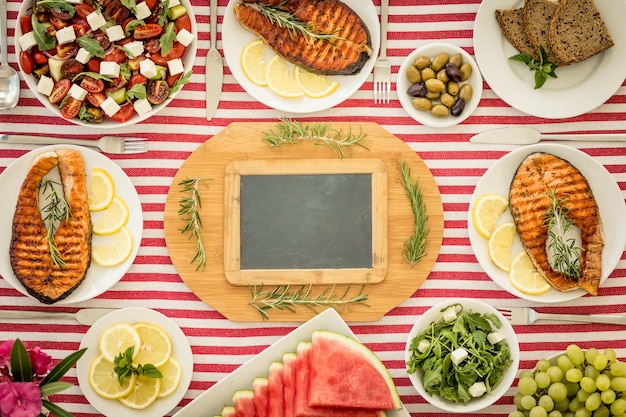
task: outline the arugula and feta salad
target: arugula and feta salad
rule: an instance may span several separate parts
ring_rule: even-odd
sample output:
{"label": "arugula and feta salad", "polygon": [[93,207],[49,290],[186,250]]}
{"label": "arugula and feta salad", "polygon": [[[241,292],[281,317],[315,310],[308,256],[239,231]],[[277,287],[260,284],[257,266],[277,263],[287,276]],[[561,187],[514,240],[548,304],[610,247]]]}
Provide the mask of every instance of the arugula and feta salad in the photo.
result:
{"label": "arugula and feta salad", "polygon": [[453,304],[442,309],[440,318],[433,322],[410,342],[411,357],[407,364],[407,371],[410,375],[419,371],[423,373],[422,379],[425,391],[456,403],[468,403],[471,399],[489,394],[503,378],[505,372],[512,363],[510,350],[502,330],[502,324],[496,315],[465,311],[461,304]]}
{"label": "arugula and feta salad", "polygon": [[100,123],[104,117],[117,122],[125,122],[137,114],[142,115],[151,111],[153,106],[164,102],[189,81],[191,71],[185,71],[182,59],[195,37],[192,33],[192,22],[186,8],[177,0],[143,0],[138,3],[133,0],[34,0],[30,15],[20,16],[19,61],[22,71],[37,78],[37,92],[47,97],[49,102],[58,106],[63,117],[69,119],[77,118],[86,123]]}

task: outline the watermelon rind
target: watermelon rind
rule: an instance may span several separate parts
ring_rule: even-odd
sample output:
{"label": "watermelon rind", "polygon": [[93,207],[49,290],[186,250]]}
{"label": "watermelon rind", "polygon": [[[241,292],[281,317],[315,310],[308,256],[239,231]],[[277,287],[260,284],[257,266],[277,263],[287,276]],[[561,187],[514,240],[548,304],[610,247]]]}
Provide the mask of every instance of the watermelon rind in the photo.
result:
{"label": "watermelon rind", "polygon": [[339,333],[326,330],[317,330],[312,333],[312,344],[315,344],[316,339],[320,338],[340,344],[344,348],[363,360],[367,361],[380,375],[385,382],[391,396],[390,400],[399,411],[403,406],[401,400],[394,382],[386,367],[378,357],[367,347],[355,339]]}
{"label": "watermelon rind", "polygon": [[235,415],[235,410],[234,406],[233,406],[227,405],[229,406],[224,406],[221,410],[221,416],[224,417],[234,417]]}

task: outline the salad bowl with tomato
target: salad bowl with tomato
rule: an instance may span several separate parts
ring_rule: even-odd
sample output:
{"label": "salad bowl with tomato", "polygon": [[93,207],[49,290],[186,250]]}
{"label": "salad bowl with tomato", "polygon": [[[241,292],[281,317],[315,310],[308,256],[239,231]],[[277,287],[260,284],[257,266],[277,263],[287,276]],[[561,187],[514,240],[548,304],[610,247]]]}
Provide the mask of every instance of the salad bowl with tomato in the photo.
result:
{"label": "salad bowl with tomato", "polygon": [[189,0],[85,0],[81,3],[64,0],[27,0],[22,3],[15,32],[16,52],[22,76],[31,90],[43,105],[59,116],[76,124],[97,128],[116,128],[140,122],[153,115],[166,106],[190,79],[196,52],[197,35],[195,17]]}

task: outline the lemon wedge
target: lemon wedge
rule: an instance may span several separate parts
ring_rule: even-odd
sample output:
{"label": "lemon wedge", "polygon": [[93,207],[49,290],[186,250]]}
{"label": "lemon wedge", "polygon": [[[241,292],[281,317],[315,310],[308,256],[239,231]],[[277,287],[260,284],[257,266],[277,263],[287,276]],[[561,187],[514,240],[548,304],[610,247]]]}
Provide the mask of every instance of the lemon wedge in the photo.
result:
{"label": "lemon wedge", "polygon": [[123,385],[120,385],[117,375],[115,371],[113,362],[107,360],[101,353],[91,364],[88,376],[89,383],[93,390],[99,395],[104,398],[111,399],[117,399],[129,395],[134,388],[138,376],[134,374],[124,380]]}
{"label": "lemon wedge", "polygon": [[297,66],[294,66],[294,78],[306,96],[313,98],[321,98],[329,95],[336,91],[339,86],[339,82],[333,80],[328,77],[311,73]]}
{"label": "lemon wedge", "polygon": [[160,392],[161,378],[151,378],[143,375],[139,375],[134,386],[129,395],[118,399],[122,404],[130,408],[137,409],[145,409],[156,400]]}
{"label": "lemon wedge", "polygon": [[134,350],[133,359],[137,357],[141,346],[141,339],[137,331],[128,323],[116,323],[106,328],[100,337],[99,344],[99,350],[106,360],[113,363],[115,358],[121,353],[124,353],[129,347],[134,346]]}
{"label": "lemon wedge", "polygon": [[119,195],[115,195],[106,209],[102,211],[93,224],[93,233],[97,235],[111,235],[119,231],[127,224],[130,213],[129,209],[126,203]]}
{"label": "lemon wedge", "polygon": [[241,52],[240,59],[241,68],[248,79],[255,84],[261,86],[267,86],[268,84],[266,75],[267,67],[265,63],[264,55],[265,49],[263,40],[257,39],[247,44]]}
{"label": "lemon wedge", "polygon": [[106,209],[111,203],[115,195],[115,185],[114,181],[108,172],[101,168],[96,168],[92,169],[88,198],[89,211],[100,211]]}
{"label": "lemon wedge", "polygon": [[270,59],[267,65],[266,76],[269,89],[281,97],[290,98],[298,98],[304,96],[304,93],[292,75],[284,60],[280,56],[276,55]]}
{"label": "lemon wedge", "polygon": [[133,237],[127,227],[122,227],[118,232],[112,235],[101,238],[99,244],[92,247],[92,260],[98,265],[107,267],[119,265],[127,259],[132,252],[134,244]]}
{"label": "lemon wedge", "polygon": [[181,381],[182,377],[182,367],[178,361],[173,357],[171,356],[167,362],[163,365],[157,368],[162,373],[160,393],[158,394],[158,398],[163,398],[168,396],[172,394],[178,387]]}
{"label": "lemon wedge", "polygon": [[530,258],[525,251],[520,251],[514,258],[511,264],[509,272],[509,279],[512,285],[521,292],[531,295],[540,295],[550,290],[551,286],[539,272],[537,271]]}
{"label": "lemon wedge", "polygon": [[481,236],[488,239],[495,228],[497,218],[505,211],[508,206],[508,199],[500,195],[494,194],[486,194],[479,197],[474,204],[472,211],[472,219],[474,227]]}
{"label": "lemon wedge", "polygon": [[135,360],[136,364],[151,364],[158,368],[169,360],[172,350],[172,344],[169,335],[163,329],[156,325],[142,322],[132,325],[139,335],[141,340],[141,346]]}
{"label": "lemon wedge", "polygon": [[516,231],[515,224],[512,222],[507,222],[497,227],[490,236],[488,242],[488,253],[490,258],[494,265],[505,272],[509,272],[511,261],[511,251]]}

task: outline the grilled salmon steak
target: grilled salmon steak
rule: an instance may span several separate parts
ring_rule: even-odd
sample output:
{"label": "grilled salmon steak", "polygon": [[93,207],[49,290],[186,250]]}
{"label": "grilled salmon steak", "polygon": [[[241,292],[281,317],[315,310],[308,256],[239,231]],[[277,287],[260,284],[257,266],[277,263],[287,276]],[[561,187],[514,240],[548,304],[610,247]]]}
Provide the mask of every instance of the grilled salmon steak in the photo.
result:
{"label": "grilled salmon steak", "polygon": [[[81,154],[76,150],[59,149],[54,152],[46,152],[36,156],[19,191],[13,222],[10,250],[10,261],[16,277],[31,295],[46,304],[52,304],[66,297],[82,283],[91,261],[91,219],[89,211],[85,168]],[[60,174],[64,195],[69,207],[69,214],[59,221],[54,237],[54,245],[59,261],[55,262],[46,235],[46,225],[42,219],[39,201],[40,186],[44,177],[57,165]]]}
{"label": "grilled salmon steak", "polygon": [[279,7],[289,13],[296,19],[307,24],[309,30],[318,34],[333,35],[328,39],[312,38],[289,28],[273,24],[271,20],[254,7],[243,4],[237,4],[234,9],[237,19],[244,27],[262,38],[269,47],[286,60],[310,72],[325,75],[348,75],[358,73],[372,54],[370,34],[362,19],[349,7],[339,0],[265,0],[261,3]]}
{"label": "grilled salmon steak", "polygon": [[[568,291],[581,288],[593,295],[597,295],[602,272],[602,252],[604,244],[599,210],[588,182],[579,170],[563,159],[548,153],[533,153],[524,159],[517,169],[510,187],[509,203],[518,234],[526,251],[537,269],[555,289],[562,291]],[[559,202],[564,212],[576,227],[580,229],[581,249],[579,265],[580,271],[579,277],[567,276],[551,267],[547,246],[548,240],[548,227],[546,223],[546,217],[555,200]]]}

